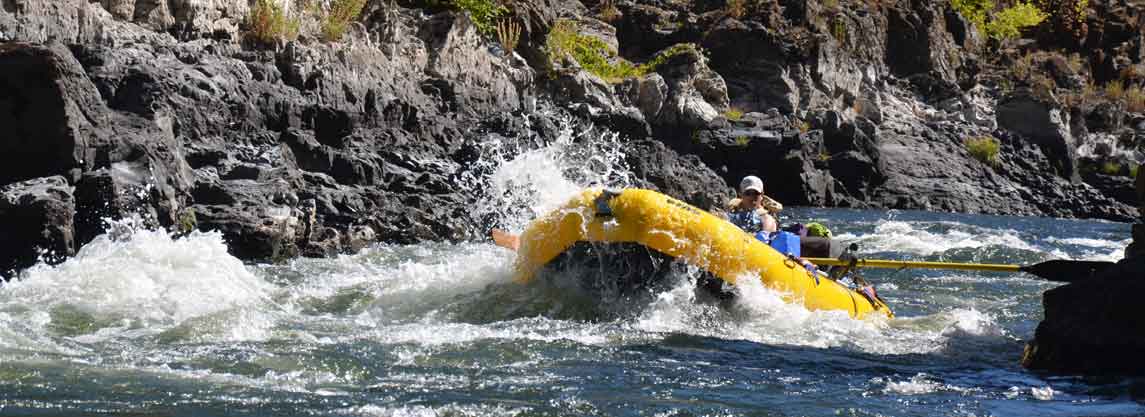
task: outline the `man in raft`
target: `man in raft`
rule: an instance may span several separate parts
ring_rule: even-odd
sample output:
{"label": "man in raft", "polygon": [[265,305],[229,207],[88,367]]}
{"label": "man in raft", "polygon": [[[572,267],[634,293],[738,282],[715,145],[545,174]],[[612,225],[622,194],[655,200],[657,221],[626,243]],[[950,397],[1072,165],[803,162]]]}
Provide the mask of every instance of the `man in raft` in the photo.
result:
{"label": "man in raft", "polygon": [[726,219],[750,234],[755,235],[760,232],[764,232],[769,235],[778,231],[778,223],[775,216],[784,207],[780,203],[765,195],[762,181],[758,176],[750,175],[742,179],[739,186],[739,196],[729,201],[727,205],[728,214]]}

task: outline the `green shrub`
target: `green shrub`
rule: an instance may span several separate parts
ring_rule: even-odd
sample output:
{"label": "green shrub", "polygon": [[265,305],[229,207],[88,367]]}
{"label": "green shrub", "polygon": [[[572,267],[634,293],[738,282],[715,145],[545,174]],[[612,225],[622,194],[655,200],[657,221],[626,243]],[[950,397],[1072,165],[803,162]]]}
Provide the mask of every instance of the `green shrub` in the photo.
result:
{"label": "green shrub", "polygon": [[801,133],[806,133],[810,131],[811,127],[810,123],[806,121],[801,121],[801,120],[795,122],[795,126],[797,130]]}
{"label": "green shrub", "polygon": [[846,22],[842,16],[837,16],[832,19],[832,34],[837,41],[841,43],[845,43],[847,38],[846,26]]}
{"label": "green shrub", "polygon": [[738,121],[742,119],[744,112],[736,107],[731,107],[724,113],[724,117],[728,120],[734,121]]}
{"label": "green shrub", "polygon": [[688,52],[692,52],[701,53],[700,47],[693,43],[679,43],[659,52],[649,61],[641,66],[640,71],[641,75],[652,72],[668,61],[672,57]]}
{"label": "green shrub", "polygon": [[1115,80],[1108,83],[1105,87],[1105,95],[1109,98],[1115,100],[1120,100],[1124,94],[1125,91],[1123,83],[1119,80]]}
{"label": "green shrub", "polygon": [[550,62],[559,62],[567,57],[571,57],[584,69],[609,82],[617,82],[629,77],[640,75],[641,71],[633,64],[617,56],[616,51],[603,41],[597,38],[579,33],[577,24],[573,21],[561,19],[556,22],[549,33],[546,43],[546,48],[549,55]]}
{"label": "green shrub", "polygon": [[1047,15],[1036,7],[1028,3],[1024,3],[1018,2],[1014,6],[1003,9],[999,12],[986,24],[985,29],[987,36],[997,39],[1012,39],[1021,36],[1020,29],[1035,26],[1045,20]]}
{"label": "green shrub", "polygon": [[452,0],[454,7],[467,13],[473,23],[479,32],[487,36],[493,35],[497,19],[508,12],[508,9],[502,6],[495,0]]}
{"label": "green shrub", "polygon": [[1020,1],[995,13],[995,4],[993,0],[951,0],[951,4],[958,13],[971,21],[978,30],[987,36],[997,39],[1006,39],[1019,37],[1021,29],[1038,25],[1047,18],[1047,14],[1041,9],[1032,4]]}
{"label": "green shrub", "polygon": [[1122,96],[1127,111],[1136,113],[1145,112],[1145,93],[1141,86],[1134,85],[1134,86],[1127,88],[1124,92]]}
{"label": "green shrub", "polygon": [[1121,166],[1119,163],[1112,161],[1107,161],[1102,164],[1100,169],[1103,174],[1111,176],[1118,176],[1121,172]]}
{"label": "green shrub", "polygon": [[273,44],[279,41],[290,41],[297,37],[300,25],[300,19],[296,16],[290,16],[279,3],[278,0],[258,0],[252,9],[248,18],[248,24],[250,28],[249,34],[258,41],[265,44]]}
{"label": "green shrub", "polygon": [[988,15],[994,10],[994,4],[992,0],[951,0],[952,7],[961,15],[972,23],[976,27],[980,30],[985,27]]}
{"label": "green shrub", "polygon": [[991,165],[997,165],[998,161],[998,156],[1000,145],[997,139],[989,136],[967,139],[964,144],[971,156],[981,162]]}
{"label": "green shrub", "polygon": [[324,40],[333,42],[340,40],[351,22],[357,19],[362,10],[366,4],[366,0],[335,0],[331,5],[330,11],[321,22],[321,33]]}
{"label": "green shrub", "polygon": [[546,41],[546,48],[550,62],[556,63],[568,57],[574,59],[582,68],[608,82],[618,82],[631,77],[640,76],[654,71],[674,56],[689,50],[698,50],[696,45],[688,43],[675,45],[662,51],[645,64],[636,65],[618,56],[616,51],[603,41],[595,37],[579,33],[576,22],[562,18],[554,24]]}
{"label": "green shrub", "polygon": [[752,138],[749,137],[745,135],[740,135],[735,138],[735,144],[740,147],[745,147],[749,145],[751,141]]}

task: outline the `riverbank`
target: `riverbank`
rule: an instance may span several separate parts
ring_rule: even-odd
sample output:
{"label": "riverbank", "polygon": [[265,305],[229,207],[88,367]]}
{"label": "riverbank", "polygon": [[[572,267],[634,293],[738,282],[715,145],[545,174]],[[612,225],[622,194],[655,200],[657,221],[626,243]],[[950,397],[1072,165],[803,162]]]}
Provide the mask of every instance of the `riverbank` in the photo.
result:
{"label": "riverbank", "polygon": [[[145,225],[177,231],[220,230],[231,253],[243,259],[267,261],[353,252],[373,242],[463,241],[482,237],[499,217],[472,207],[501,202],[479,161],[522,154],[556,140],[562,131],[617,131],[636,185],[655,188],[705,208],[731,195],[731,184],[749,172],[765,177],[768,193],[790,205],[864,207],[1135,220],[1129,161],[1141,145],[1145,119],[1127,92],[1140,87],[1141,26],[1122,3],[1090,1],[1086,36],[1070,41],[1042,37],[1043,28],[1028,30],[1027,38],[994,42],[944,2],[785,2],[738,11],[710,2],[512,2],[497,20],[520,32],[515,45],[463,11],[411,2],[367,1],[337,41],[325,39],[323,20],[339,2],[313,2],[309,8],[281,4],[296,21],[295,33],[259,40],[250,17],[265,2],[13,0],[0,9],[0,76],[6,96],[0,100],[0,191],[0,268],[8,276],[38,260],[60,261],[106,230],[105,219],[134,218]],[[591,45],[603,63],[561,48],[552,35],[569,45]],[[1101,50],[1090,62],[1076,63],[1069,50]],[[974,151],[973,143],[995,144],[996,153]],[[1123,86],[1119,95],[1107,87],[1116,80]]]}

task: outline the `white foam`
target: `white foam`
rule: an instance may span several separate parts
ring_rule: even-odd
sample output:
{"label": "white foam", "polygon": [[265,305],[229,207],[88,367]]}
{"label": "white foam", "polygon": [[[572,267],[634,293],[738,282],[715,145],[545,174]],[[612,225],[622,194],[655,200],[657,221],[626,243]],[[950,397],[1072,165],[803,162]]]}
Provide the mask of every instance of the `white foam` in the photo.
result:
{"label": "white foam", "polygon": [[933,233],[920,228],[932,223],[918,223],[890,220],[879,220],[872,233],[858,235],[851,233],[843,233],[837,236],[837,240],[858,243],[864,252],[901,252],[919,255],[930,255],[958,248],[977,248],[994,245],[1026,250],[1036,250],[1033,246],[1017,237],[1017,232],[1010,230],[985,229],[953,223],[949,223],[953,228],[942,233]]}
{"label": "white foam", "polygon": [[550,342],[561,340],[570,340],[585,345],[605,345],[614,340],[611,336],[612,331],[604,328],[608,325],[588,325],[543,319],[531,318],[500,322],[495,325],[479,325],[463,323],[416,323],[388,326],[360,335],[348,336],[353,339],[364,337],[385,344],[413,344],[424,347],[444,345],[461,345],[483,340],[529,340]]}
{"label": "white foam", "polygon": [[484,416],[515,416],[527,413],[529,409],[518,407],[506,407],[498,405],[482,404],[484,405],[449,405],[433,407],[423,406],[408,406],[388,407],[373,405],[357,406],[340,409],[332,412],[337,415],[373,417],[436,417],[444,415],[458,415],[479,417]]}
{"label": "white foam", "polygon": [[878,383],[885,382],[884,393],[906,395],[921,395],[939,392],[951,392],[964,393],[979,390],[974,388],[965,388],[954,385],[942,383],[934,380],[931,376],[925,373],[919,373],[907,380],[895,382],[896,381],[887,381],[880,378],[876,378],[872,381]]}
{"label": "white foam", "polygon": [[1052,400],[1055,394],[1055,390],[1049,386],[1044,387],[1032,387],[1030,390],[1033,397],[1039,400],[1046,401]]}
{"label": "white foam", "polygon": [[697,304],[691,287],[683,285],[661,295],[638,320],[634,327],[645,332],[675,332],[730,339],[744,339],[766,344],[792,345],[822,348],[845,347],[876,354],[932,353],[944,349],[952,336],[963,334],[993,335],[999,333],[1000,329],[990,316],[971,310],[954,310],[930,316],[889,320],[876,315],[860,320],[853,319],[844,311],[810,311],[798,304],[786,302],[782,294],[763,286],[758,279],[744,278],[738,280],[738,295],[732,313],[711,305]]}
{"label": "white foam", "polygon": [[[273,286],[252,275],[239,260],[229,255],[220,235],[216,233],[195,233],[175,241],[165,233],[156,231],[133,231],[113,241],[109,235],[101,236],[82,248],[76,256],[57,266],[36,265],[22,273],[18,279],[0,287],[0,311],[7,311],[8,321],[36,323],[32,318],[67,310],[92,321],[86,325],[98,328],[109,327],[162,329],[188,320],[242,307],[266,303]],[[27,331],[39,332],[52,323],[42,323]]]}
{"label": "white foam", "polygon": [[1051,236],[1044,239],[1048,243],[1082,246],[1085,246],[1093,248],[1112,249],[1119,249],[1123,250],[1132,240],[1128,239],[1116,241],[1114,240],[1094,239],[1090,238],[1059,238]]}

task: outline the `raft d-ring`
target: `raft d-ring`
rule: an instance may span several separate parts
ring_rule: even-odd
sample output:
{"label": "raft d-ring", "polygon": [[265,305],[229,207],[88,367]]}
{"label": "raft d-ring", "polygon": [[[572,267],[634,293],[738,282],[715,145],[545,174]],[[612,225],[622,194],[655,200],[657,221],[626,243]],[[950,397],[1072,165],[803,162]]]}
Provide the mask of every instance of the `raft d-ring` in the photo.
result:
{"label": "raft d-ring", "polygon": [[789,255],[783,261],[784,265],[790,269],[794,269],[797,264],[794,259],[793,256]]}

